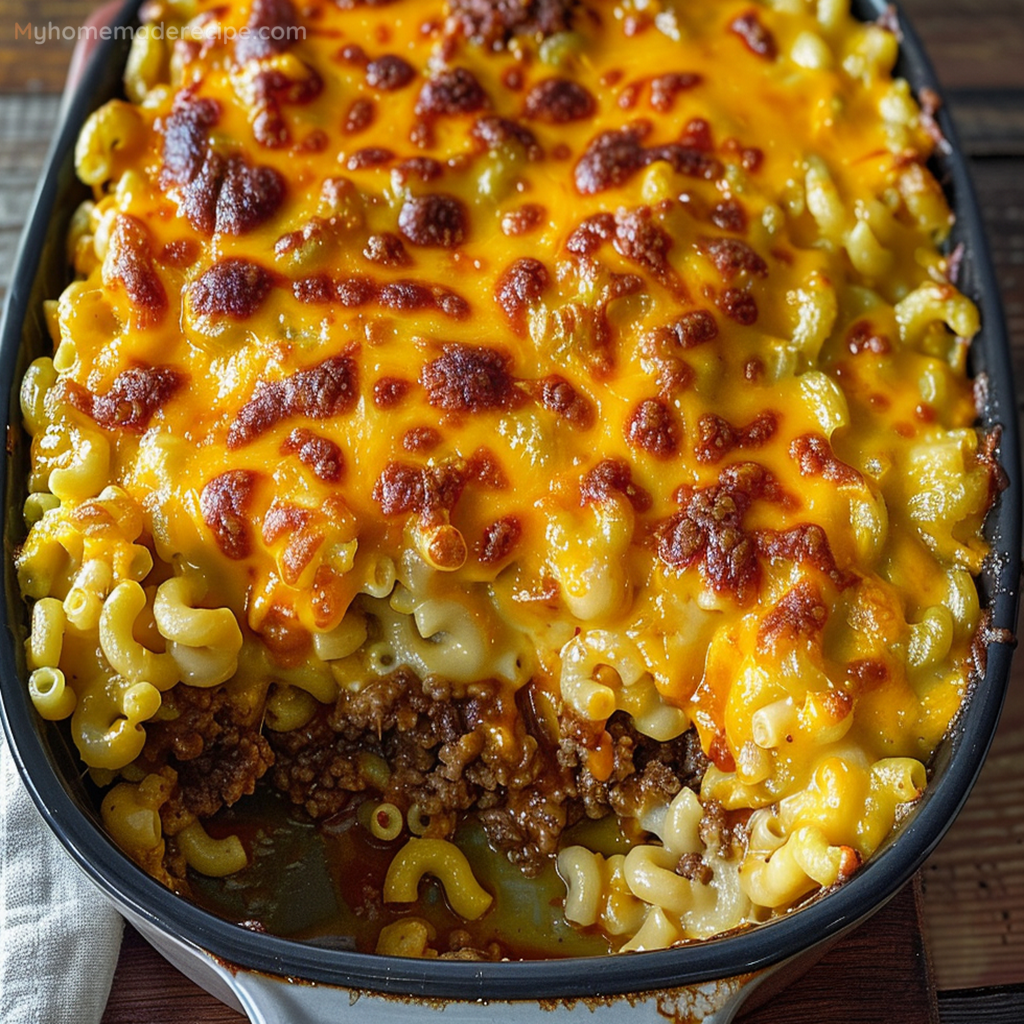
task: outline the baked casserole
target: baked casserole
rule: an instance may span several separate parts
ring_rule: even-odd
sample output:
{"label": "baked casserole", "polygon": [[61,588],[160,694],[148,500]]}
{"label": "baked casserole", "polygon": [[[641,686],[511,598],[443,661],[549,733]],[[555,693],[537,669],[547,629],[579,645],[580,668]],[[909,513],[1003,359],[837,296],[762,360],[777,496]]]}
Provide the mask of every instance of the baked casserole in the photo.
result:
{"label": "baked casserole", "polygon": [[[943,142],[932,101],[892,74],[899,44],[891,24],[854,21],[844,0],[494,0],[254,0],[250,3],[155,0],[144,7],[125,74],[125,98],[102,105],[82,129],[75,168],[94,196],[75,213],[67,247],[76,278],[46,309],[54,353],[31,364],[21,394],[33,455],[17,579],[32,608],[29,691],[40,715],[66,725],[102,797],[102,820],[121,849],[168,887],[206,903],[219,883],[239,922],[301,936],[343,936],[360,950],[410,956],[498,959],[664,948],[764,922],[847,880],[877,849],[928,785],[928,763],[984,663],[985,621],[974,580],[988,551],[981,527],[1000,487],[996,434],[981,432],[966,358],[979,315],[956,285],[959,253],[943,249],[952,215],[927,159]],[[321,848],[334,909],[297,927],[275,926],[271,886],[296,843]]]}

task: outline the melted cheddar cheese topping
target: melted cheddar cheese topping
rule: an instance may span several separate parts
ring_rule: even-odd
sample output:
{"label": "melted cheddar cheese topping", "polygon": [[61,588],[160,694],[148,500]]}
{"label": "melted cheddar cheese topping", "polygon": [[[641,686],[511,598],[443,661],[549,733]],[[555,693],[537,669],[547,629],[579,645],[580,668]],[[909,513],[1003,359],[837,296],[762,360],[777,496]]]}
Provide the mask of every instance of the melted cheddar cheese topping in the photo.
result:
{"label": "melted cheddar cheese topping", "polygon": [[[610,787],[631,773],[609,719],[628,718],[636,735],[667,745],[694,727],[705,758],[700,801],[728,815],[733,840],[678,849],[713,866],[717,898],[698,893],[701,871],[667,870],[695,890],[682,907],[626,859],[625,883],[596,852],[605,886],[640,909],[616,932],[611,895],[581,923],[603,927],[614,947],[649,948],[751,922],[847,875],[878,846],[923,785],[926,762],[966,696],[980,614],[973,579],[987,550],[979,530],[998,486],[991,440],[980,436],[965,361],[978,314],[955,287],[955,261],[938,249],[952,218],[926,163],[939,138],[933,117],[891,73],[898,45],[890,25],[855,23],[842,3],[536,0],[516,6],[471,0],[154,2],[128,62],[128,101],[113,100],[88,121],[76,165],[95,197],[76,214],[69,245],[78,278],[50,310],[56,352],[29,371],[23,398],[33,442],[33,524],[18,561],[27,596],[62,602],[63,655],[52,664],[74,695],[73,729],[87,764],[148,782],[150,798],[119,788],[121,806],[158,808],[169,792],[152,782],[170,762],[141,745],[181,686],[219,688],[258,721],[275,698],[303,728],[315,710],[405,669],[464,700],[485,682],[501,691],[486,741],[555,749],[573,734],[581,776]],[[114,809],[107,816],[124,847],[161,875],[161,828],[140,840]],[[662,824],[670,792],[632,809],[654,849],[676,851]],[[239,628],[196,624],[224,608]],[[104,611],[80,612],[91,593]]]}

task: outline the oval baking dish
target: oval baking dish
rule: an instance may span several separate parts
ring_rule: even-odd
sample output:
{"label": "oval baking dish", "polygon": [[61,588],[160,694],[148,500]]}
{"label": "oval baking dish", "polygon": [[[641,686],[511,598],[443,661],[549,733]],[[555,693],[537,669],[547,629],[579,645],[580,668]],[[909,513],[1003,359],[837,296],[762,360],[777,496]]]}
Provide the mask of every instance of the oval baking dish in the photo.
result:
{"label": "oval baking dish", "polygon": [[[100,826],[98,811],[82,782],[77,755],[64,731],[37,718],[24,683],[27,616],[12,566],[12,550],[24,538],[19,509],[30,456],[18,409],[18,384],[47,337],[41,302],[59,293],[65,282],[64,240],[71,213],[86,193],[74,174],[73,157],[77,133],[90,112],[118,93],[129,41],[112,37],[98,49],[67,110],[51,152],[21,246],[3,321],[0,369],[8,442],[3,470],[3,500],[6,548],[3,609],[8,625],[0,645],[3,719],[10,747],[32,797],[55,834],[96,884],[163,954],[210,991],[258,1021],[313,1021],[339,1011],[379,1020],[444,1008],[446,1019],[475,1019],[481,1000],[520,1019],[548,1019],[585,999],[589,1011],[610,1017],[630,1009],[648,1019],[662,1019],[667,1011],[681,1018],[728,1022],[746,1001],[761,998],[894,896],[933,850],[967,798],[994,734],[1008,678],[1017,608],[1020,558],[1020,485],[1018,429],[1007,342],[998,293],[964,159],[945,109],[935,115],[950,146],[937,152],[934,164],[957,218],[949,246],[963,246],[958,287],[980,307],[982,327],[971,349],[972,374],[985,380],[982,426],[1002,428],[998,457],[1009,481],[986,521],[986,535],[993,548],[980,577],[981,597],[991,616],[985,674],[937,752],[928,789],[895,834],[849,881],[797,911],[739,934],[635,956],[502,963],[420,960],[364,954],[281,938],[235,926],[178,897],[147,876],[119,851]],[[901,62],[897,69],[917,93],[938,88],[919,42],[902,18]],[[888,5],[865,1],[852,6],[860,19],[879,18]],[[135,25],[138,3],[130,2],[116,20],[118,25]]]}

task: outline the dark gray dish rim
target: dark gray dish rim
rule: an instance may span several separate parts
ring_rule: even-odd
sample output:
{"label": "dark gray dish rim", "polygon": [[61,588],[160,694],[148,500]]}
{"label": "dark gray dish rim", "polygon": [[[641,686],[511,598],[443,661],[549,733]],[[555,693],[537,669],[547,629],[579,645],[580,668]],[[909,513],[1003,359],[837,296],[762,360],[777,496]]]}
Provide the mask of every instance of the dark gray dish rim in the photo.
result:
{"label": "dark gray dish rim", "polygon": [[[335,950],[250,931],[211,915],[160,886],[124,857],[103,833],[81,785],[73,751],[59,730],[37,719],[23,683],[26,614],[11,566],[11,552],[24,534],[15,500],[23,484],[27,456],[18,408],[18,386],[41,331],[40,299],[57,294],[64,278],[63,239],[70,211],[85,192],[74,181],[72,158],[78,128],[90,111],[117,93],[128,43],[113,37],[99,46],[69,106],[51,150],[22,241],[0,334],[0,412],[14,444],[2,454],[0,507],[4,510],[5,574],[0,614],[7,626],[0,637],[0,675],[3,721],[10,748],[31,795],[51,829],[86,873],[113,901],[159,931],[181,939],[243,969],[400,996],[477,1000],[584,998],[654,990],[745,974],[777,964],[838,936],[882,906],[921,866],[959,812],[979,773],[996,728],[1008,680],[1013,641],[1003,639],[989,644],[986,674],[936,756],[934,782],[898,834],[851,881],[794,914],[736,935],[670,950],[601,958],[498,963],[410,960]],[[972,349],[972,370],[989,378],[988,398],[981,423],[1003,428],[999,455],[1009,481],[986,525],[993,551],[981,578],[982,598],[1001,637],[1009,638],[1015,626],[1018,600],[1021,490],[1019,441],[1008,345],[999,294],[967,169],[945,109],[937,117],[952,150],[937,157],[938,173],[958,217],[953,242],[965,246],[960,287],[981,306],[983,328]],[[902,54],[899,71],[916,90],[937,88],[935,76],[916,36],[901,16]],[[887,4],[864,0],[853,5],[861,18],[877,19]],[[128,0],[114,27],[134,24],[138,0]]]}

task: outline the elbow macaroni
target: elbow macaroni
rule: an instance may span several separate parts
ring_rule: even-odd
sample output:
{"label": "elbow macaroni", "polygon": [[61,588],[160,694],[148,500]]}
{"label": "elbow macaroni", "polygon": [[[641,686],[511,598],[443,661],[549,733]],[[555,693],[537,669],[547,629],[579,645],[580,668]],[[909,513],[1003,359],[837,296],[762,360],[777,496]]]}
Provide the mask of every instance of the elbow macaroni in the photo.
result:
{"label": "elbow macaroni", "polygon": [[[759,923],[846,879],[883,844],[926,787],[930,759],[963,701],[984,616],[974,581],[988,550],[981,526],[1000,488],[994,438],[981,434],[965,359],[979,313],[951,278],[949,205],[927,166],[936,142],[907,83],[893,76],[899,41],[884,25],[856,23],[845,0],[625,4],[629,18],[585,18],[588,1],[550,5],[564,31],[476,16],[474,4],[405,0],[401,17],[386,5],[275,4],[268,46],[233,41],[269,16],[267,4],[173,0],[146,12],[203,32],[203,47],[169,46],[156,21],[135,34],[125,72],[125,94],[88,117],[74,163],[91,196],[71,217],[66,250],[76,279],[43,306],[44,336],[22,380],[19,403],[32,452],[16,576],[32,615],[25,645],[27,690],[42,719],[63,722],[104,794],[100,816],[117,844],[163,883],[187,892],[189,872],[244,884],[265,853],[208,820],[255,789],[277,788],[369,870],[360,949],[398,956],[518,955],[506,933],[522,892],[562,880],[565,925],[607,951],[659,949]],[[537,880],[508,882],[491,847]],[[338,37],[364,41],[336,55]]]}
{"label": "elbow macaroni", "polygon": [[168,642],[167,651],[175,663],[182,678],[188,685],[210,687],[224,682],[235,674],[238,664],[238,655],[243,643],[243,637],[236,618],[229,608],[205,608],[196,606],[201,596],[200,583],[196,578],[176,577],[162,583],[157,589],[153,604],[153,614],[158,631]]}
{"label": "elbow macaroni", "polygon": [[100,647],[107,661],[115,671],[132,683],[147,681],[160,690],[166,690],[179,681],[180,675],[179,669],[173,657],[167,652],[155,652],[135,639],[134,630],[136,620],[148,602],[142,587],[136,581],[125,580],[118,584],[103,602],[98,625]]}
{"label": "elbow macaroni", "polygon": [[207,876],[218,878],[237,873],[247,865],[248,859],[240,840],[235,834],[218,840],[209,836],[198,821],[194,821],[176,834],[176,841],[190,867]]}
{"label": "elbow macaroni", "polygon": [[398,852],[392,861],[384,882],[383,893],[386,902],[410,903],[416,900],[418,885],[424,875],[432,875],[439,880],[454,911],[466,920],[474,920],[486,912],[492,901],[492,896],[483,889],[476,880],[465,854],[453,844],[445,840],[424,838],[411,838]]}

